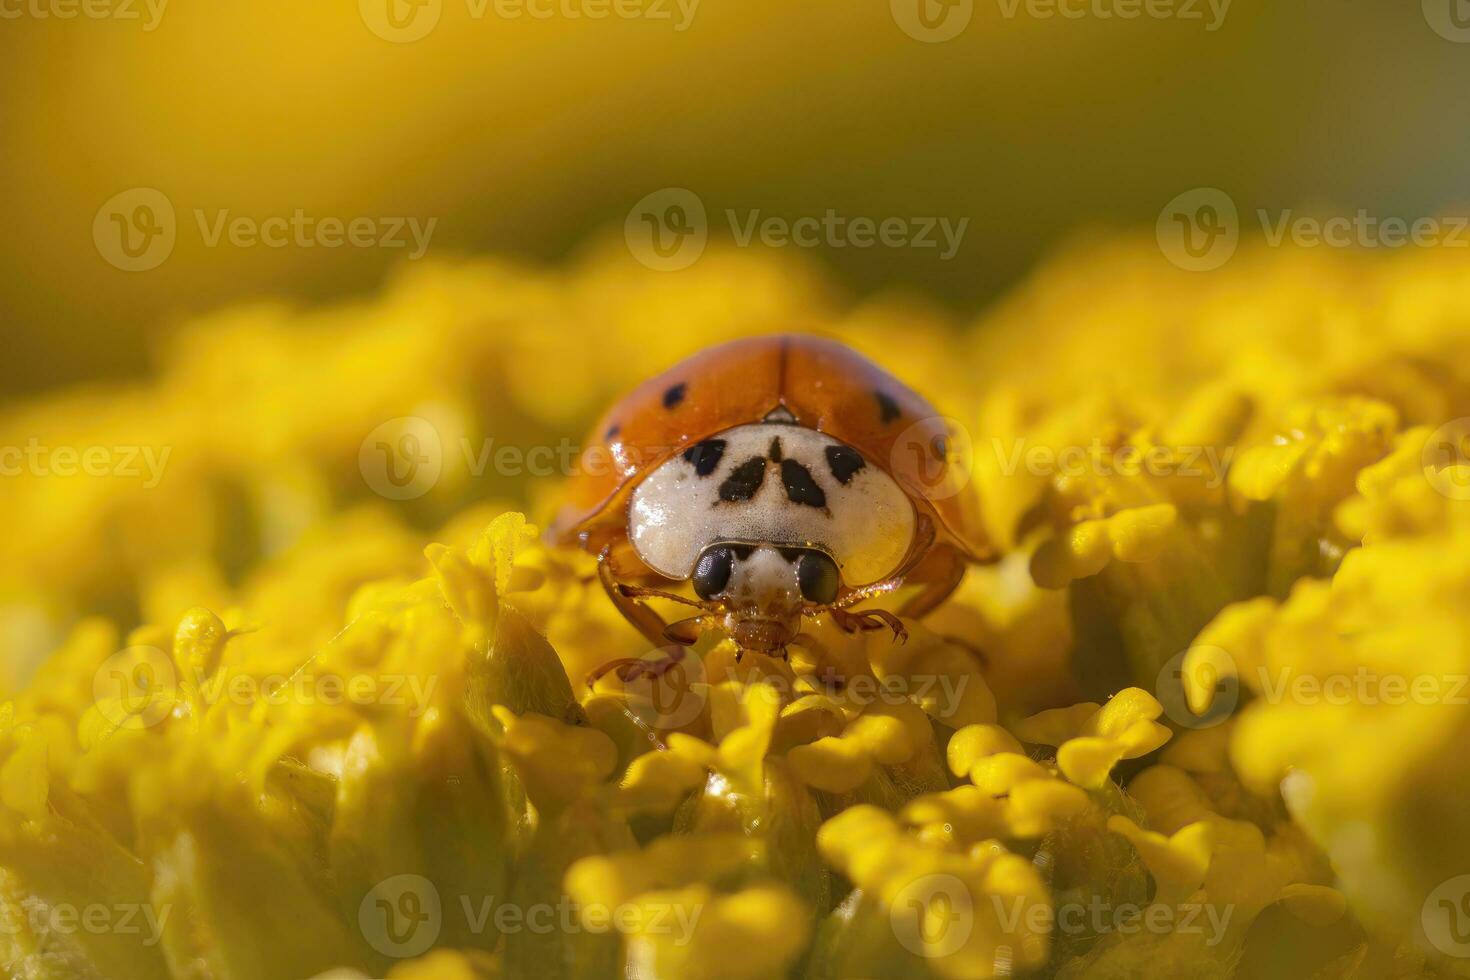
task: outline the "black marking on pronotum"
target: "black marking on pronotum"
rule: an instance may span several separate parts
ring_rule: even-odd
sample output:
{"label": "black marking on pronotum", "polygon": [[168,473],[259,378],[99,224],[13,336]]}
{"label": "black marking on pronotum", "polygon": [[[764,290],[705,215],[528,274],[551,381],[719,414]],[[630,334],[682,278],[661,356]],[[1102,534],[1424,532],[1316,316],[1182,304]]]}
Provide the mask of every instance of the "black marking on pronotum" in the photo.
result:
{"label": "black marking on pronotum", "polygon": [[854,475],[866,466],[864,458],[855,450],[845,445],[827,446],[825,452],[831,474],[842,484],[846,485],[850,483]]}
{"label": "black marking on pronotum", "polygon": [[807,549],[796,547],[779,547],[778,552],[787,563],[795,563]]}
{"label": "black marking on pronotum", "polygon": [[686,392],[686,384],[681,382],[670,387],[663,393],[662,400],[663,406],[667,409],[671,410],[679,405],[684,399]]}
{"label": "black marking on pronotum", "polygon": [[781,463],[781,475],[788,499],[794,503],[824,509],[826,505],[825,493],[813,478],[809,469],[804,465],[794,460],[788,459]]}
{"label": "black marking on pronotum", "polygon": [[881,391],[875,391],[874,395],[879,407],[881,420],[885,425],[899,418],[902,412],[892,397]]}
{"label": "black marking on pronotum", "polygon": [[694,466],[696,474],[700,477],[709,477],[718,466],[721,460],[727,444],[724,439],[707,439],[687,449],[683,454],[684,459]]}
{"label": "black marking on pronotum", "polygon": [[762,421],[771,424],[787,424],[794,425],[798,423],[795,418],[787,407],[783,405],[780,405],[769,412],[763,417]]}
{"label": "black marking on pronotum", "polygon": [[764,479],[767,462],[763,457],[752,457],[735,468],[721,485],[718,492],[721,502],[736,502],[750,500],[760,488]]}
{"label": "black marking on pronotum", "polygon": [[755,546],[748,544],[733,544],[729,546],[736,558],[740,561],[748,560],[755,550]]}
{"label": "black marking on pronotum", "polygon": [[773,462],[780,462],[782,459],[782,445],[779,437],[774,437],[771,442],[767,457]]}

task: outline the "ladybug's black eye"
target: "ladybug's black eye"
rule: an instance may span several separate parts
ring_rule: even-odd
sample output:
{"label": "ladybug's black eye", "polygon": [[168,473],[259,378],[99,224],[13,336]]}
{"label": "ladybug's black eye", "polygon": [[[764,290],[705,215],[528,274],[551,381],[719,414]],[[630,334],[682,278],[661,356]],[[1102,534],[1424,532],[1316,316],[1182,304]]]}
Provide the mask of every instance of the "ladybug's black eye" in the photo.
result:
{"label": "ladybug's black eye", "polygon": [[830,604],[836,599],[840,580],[839,570],[832,558],[824,553],[816,551],[807,551],[800,558],[797,565],[797,578],[802,596],[810,602],[822,605]]}
{"label": "ladybug's black eye", "polygon": [[703,599],[711,599],[724,590],[728,583],[732,572],[734,557],[730,548],[722,546],[709,549],[700,557],[692,577],[693,588],[697,595]]}

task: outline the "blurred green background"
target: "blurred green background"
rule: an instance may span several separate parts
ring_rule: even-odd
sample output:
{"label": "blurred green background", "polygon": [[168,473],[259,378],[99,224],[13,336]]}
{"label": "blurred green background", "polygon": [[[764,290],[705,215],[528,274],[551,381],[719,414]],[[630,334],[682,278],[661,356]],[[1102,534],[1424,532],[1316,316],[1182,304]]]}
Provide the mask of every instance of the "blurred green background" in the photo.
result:
{"label": "blurred green background", "polygon": [[[1089,0],[1069,0],[1085,17],[1038,17],[1003,0],[927,8],[930,18],[972,14],[953,40],[924,44],[899,27],[909,0],[701,0],[687,24],[674,0],[658,0],[669,18],[501,17],[493,2],[478,19],[475,0],[303,2],[299,0],[171,0],[159,15],[142,0],[88,0],[105,18],[77,11],[81,0],[0,0],[0,120],[4,121],[0,300],[5,356],[0,359],[0,401],[59,384],[142,374],[158,337],[184,318],[242,298],[281,294],[311,301],[370,292],[405,254],[401,249],[207,246],[194,226],[194,208],[261,219],[274,215],[437,218],[429,254],[492,252],[552,262],[621,223],[636,201],[667,185],[698,193],[719,233],[724,208],[767,214],[969,218],[961,251],[948,262],[929,249],[829,248],[817,255],[854,294],[892,288],[922,290],[963,311],[975,310],[1019,280],[1047,249],[1089,227],[1148,227],[1173,196],[1195,186],[1219,186],[1235,198],[1249,233],[1255,208],[1324,207],[1412,217],[1444,211],[1469,197],[1470,131],[1449,109],[1470,89],[1470,47],[1432,29],[1465,0],[1234,2],[1215,31],[1209,5],[1186,0],[1196,18],[1099,18]],[[114,194],[138,186],[161,190],[178,210],[178,243],[165,263],[147,272],[124,272],[105,262],[92,238],[93,215]],[[385,40],[367,26],[392,3],[399,20],[437,11],[437,26],[411,44]]]}

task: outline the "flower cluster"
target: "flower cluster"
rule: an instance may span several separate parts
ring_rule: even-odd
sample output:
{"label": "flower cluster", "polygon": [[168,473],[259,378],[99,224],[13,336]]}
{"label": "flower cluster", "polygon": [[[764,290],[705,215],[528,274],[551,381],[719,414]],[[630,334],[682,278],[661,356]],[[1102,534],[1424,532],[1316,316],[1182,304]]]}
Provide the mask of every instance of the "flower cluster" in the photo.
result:
{"label": "flower cluster", "polygon": [[[895,300],[844,308],[811,270],[715,249],[684,275],[659,275],[599,251],[565,274],[478,263],[417,269],[375,303],[303,314],[274,306],[234,310],[184,330],[155,381],[129,390],[68,395],[0,417],[0,445],[157,447],[158,479],[40,470],[0,480],[0,640],[0,972],[24,978],[551,977],[831,978],[1455,976],[1470,959],[1470,788],[1455,764],[1470,712],[1470,460],[1470,279],[1433,253],[1390,259],[1251,250],[1209,277],[1180,273],[1136,241],[1063,253],[997,310],[967,330]],[[971,570],[953,600],[910,629],[907,644],[818,624],[814,643],[784,659],[740,652],[715,633],[685,651],[651,650],[603,596],[591,556],[545,545],[538,528],[555,506],[560,476],[484,469],[483,439],[527,449],[573,435],[620,390],[694,349],[749,332],[798,327],[838,336],[924,389],[951,419],[1000,562]],[[440,442],[436,481],[415,496],[383,495],[363,467],[383,423],[424,420]]]}

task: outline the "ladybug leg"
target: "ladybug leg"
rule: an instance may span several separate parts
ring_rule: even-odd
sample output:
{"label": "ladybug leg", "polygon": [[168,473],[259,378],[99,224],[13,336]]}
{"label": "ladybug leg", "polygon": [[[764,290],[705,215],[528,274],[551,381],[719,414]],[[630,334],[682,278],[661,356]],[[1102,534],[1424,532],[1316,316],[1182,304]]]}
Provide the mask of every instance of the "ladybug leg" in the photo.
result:
{"label": "ladybug leg", "polygon": [[852,590],[832,603],[829,608],[836,610],[841,610],[871,598],[893,592],[904,585],[907,580],[903,575]]}
{"label": "ladybug leg", "polygon": [[627,683],[641,677],[657,679],[667,672],[684,659],[686,652],[683,648],[663,648],[664,657],[656,659],[622,658],[611,661],[596,668],[587,675],[587,683],[590,688],[600,679],[610,673],[616,673],[619,679]]}
{"label": "ladybug leg", "polygon": [[654,646],[661,646],[666,643],[665,632],[667,624],[657,613],[641,601],[623,592],[623,584],[617,580],[614,568],[615,561],[610,546],[599,555],[598,568],[599,580],[613,604],[624,617]]}
{"label": "ladybug leg", "polygon": [[664,631],[665,640],[685,646],[694,644],[703,632],[719,625],[719,616],[707,614],[678,621],[667,626]]}
{"label": "ladybug leg", "polygon": [[889,628],[893,631],[894,639],[898,643],[906,642],[908,634],[907,630],[897,616],[887,610],[877,609],[854,612],[834,607],[830,611],[837,626],[846,632],[851,633]]}
{"label": "ladybug leg", "polygon": [[951,596],[961,583],[967,567],[966,559],[955,549],[945,545],[933,549],[910,571],[905,580],[909,583],[922,585],[921,591],[908,600],[899,611],[903,616],[913,619],[919,619],[931,612]]}
{"label": "ladybug leg", "polygon": [[713,611],[719,608],[720,604],[716,602],[696,600],[676,594],[651,588],[623,583],[617,583],[617,589],[623,596],[631,598],[659,598],[695,607],[707,611]]}

